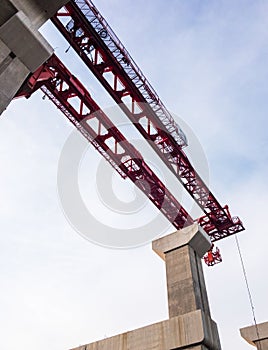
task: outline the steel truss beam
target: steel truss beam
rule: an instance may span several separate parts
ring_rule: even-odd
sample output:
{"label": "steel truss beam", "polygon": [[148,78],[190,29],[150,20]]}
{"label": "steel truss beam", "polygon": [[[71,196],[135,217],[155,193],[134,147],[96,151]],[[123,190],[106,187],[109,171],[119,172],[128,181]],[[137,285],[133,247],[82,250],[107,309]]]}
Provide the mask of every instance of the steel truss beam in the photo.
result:
{"label": "steel truss beam", "polygon": [[74,125],[83,135],[118,172],[124,178],[129,178],[151,201],[178,230],[195,222],[145,162],[139,152],[126,139],[96,103],[86,89],[80,82],[64,65],[54,54],[50,59],[28,78],[15,97],[30,97],[34,91],[41,89],[45,94],[61,111]]}
{"label": "steel truss beam", "polygon": [[243,224],[238,217],[231,217],[227,206],[222,207],[192,166],[182,148],[186,143],[186,139],[183,133],[178,127],[141,71],[110,27],[90,0],[72,0],[53,17],[52,21],[109,93],[119,105],[135,126],[150,144],[166,165],[183,185],[205,214],[198,222],[210,236],[213,242],[244,230]]}

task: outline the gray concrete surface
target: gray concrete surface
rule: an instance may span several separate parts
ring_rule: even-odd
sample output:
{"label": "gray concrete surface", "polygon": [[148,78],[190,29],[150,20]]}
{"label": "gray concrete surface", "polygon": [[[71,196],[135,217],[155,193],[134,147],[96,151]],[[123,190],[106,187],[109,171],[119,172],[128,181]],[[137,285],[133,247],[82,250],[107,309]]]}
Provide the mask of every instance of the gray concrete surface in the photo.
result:
{"label": "gray concrete surface", "polygon": [[160,238],[152,242],[152,246],[153,250],[165,261],[165,254],[170,251],[187,245],[193,248],[199,257],[204,257],[203,256],[209,249],[211,245],[211,242],[209,237],[203,229],[197,224],[192,225],[168,235]]}
{"label": "gray concrete surface", "polygon": [[209,304],[206,289],[200,256],[201,258],[210,247],[211,243],[209,238],[206,234],[197,224],[193,225],[156,240],[152,244],[153,249],[166,263],[166,269],[168,296],[169,314],[170,318],[190,312],[199,309],[203,310],[206,314],[210,315]]}
{"label": "gray concrete surface", "polygon": [[52,48],[49,44],[38,31],[41,25],[45,23],[58,9],[69,1],[63,0],[1,0],[0,3],[0,115],[5,110],[25,80],[29,73],[33,72],[51,56],[53,52]]}
{"label": "gray concrete surface", "polygon": [[220,342],[216,323],[211,319],[205,284],[201,262],[201,256],[209,249],[211,244],[206,234],[196,224],[192,226],[161,238],[152,243],[153,250],[165,261],[167,273],[168,299],[170,318],[164,321],[135,330],[131,331],[89,344],[78,347],[72,350],[170,350],[174,349],[201,350],[221,350]]}
{"label": "gray concrete surface", "polygon": [[[268,350],[268,322],[263,322],[265,323],[258,324],[256,330],[256,326],[251,326],[245,327],[240,329],[240,333],[243,338],[250,344],[254,346],[259,350]],[[257,331],[258,328],[258,333]]]}
{"label": "gray concrete surface", "polygon": [[[28,18],[32,24],[36,29],[40,28],[47,20],[55,14],[58,9],[65,5],[69,1],[63,0],[9,0],[12,4],[18,11],[22,11]],[[3,0],[6,1],[8,0]]]}
{"label": "gray concrete surface", "polygon": [[10,55],[11,51],[0,39],[0,115],[4,111],[10,102],[29,73],[29,71],[27,68],[18,58],[14,57],[12,58]]}
{"label": "gray concrete surface", "polygon": [[216,325],[213,321],[200,310],[199,310],[161,322],[115,336],[86,345],[80,346],[72,350],[160,350],[183,349],[189,349],[189,346],[193,346],[190,348],[196,350],[202,349],[219,350],[217,338],[214,337]]}

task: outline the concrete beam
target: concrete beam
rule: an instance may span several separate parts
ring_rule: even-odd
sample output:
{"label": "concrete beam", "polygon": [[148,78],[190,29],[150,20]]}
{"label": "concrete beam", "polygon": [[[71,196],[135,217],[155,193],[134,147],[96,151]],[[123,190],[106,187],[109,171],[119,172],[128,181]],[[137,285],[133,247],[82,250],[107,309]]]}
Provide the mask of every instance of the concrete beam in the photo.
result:
{"label": "concrete beam", "polygon": [[16,7],[8,0],[1,0],[0,7],[0,26],[10,19],[17,11]]}
{"label": "concrete beam", "polygon": [[9,0],[12,4],[18,11],[22,11],[28,17],[32,24],[34,28],[39,28],[50,18],[63,6],[69,1],[63,0]]}
{"label": "concrete beam", "polygon": [[3,63],[9,55],[11,51],[8,47],[9,46],[5,45],[0,39],[0,74],[6,67],[6,65],[3,65]]}
{"label": "concrete beam", "polygon": [[15,95],[23,83],[29,73],[33,72],[47,60],[53,54],[53,49],[38,31],[39,27],[57,12],[57,10],[69,1],[63,0],[0,0],[0,114],[4,111]]}
{"label": "concrete beam", "polygon": [[22,11],[19,11],[0,27],[0,38],[9,48],[20,61],[27,67],[30,72],[34,72],[45,61],[52,55],[53,49],[41,35],[38,31],[32,29],[32,26],[30,21]]}
{"label": "concrete beam", "polygon": [[0,115],[4,111],[6,107],[10,102],[26,78],[29,73],[28,68],[17,58],[12,58],[10,54],[10,50],[0,39],[0,100]]}
{"label": "concrete beam", "polygon": [[[257,330],[255,325],[253,326],[245,327],[241,329],[240,328],[240,333],[243,338],[250,344],[254,346],[259,350],[268,350],[268,322],[266,322],[257,325]],[[258,328],[258,333],[257,331]]]}
{"label": "concrete beam", "polygon": [[161,322],[135,330],[118,335],[89,344],[78,347],[72,350],[160,350],[185,349],[204,350],[219,350],[218,343],[218,339],[214,337],[216,325],[211,319],[200,310],[184,315],[180,316]]}
{"label": "concrete beam", "polygon": [[164,261],[167,253],[175,249],[188,245],[193,248],[200,258],[208,251],[211,246],[211,242],[209,237],[203,229],[202,227],[198,226],[198,224],[194,224],[192,225],[168,235],[160,238],[154,241],[152,245],[153,249]]}

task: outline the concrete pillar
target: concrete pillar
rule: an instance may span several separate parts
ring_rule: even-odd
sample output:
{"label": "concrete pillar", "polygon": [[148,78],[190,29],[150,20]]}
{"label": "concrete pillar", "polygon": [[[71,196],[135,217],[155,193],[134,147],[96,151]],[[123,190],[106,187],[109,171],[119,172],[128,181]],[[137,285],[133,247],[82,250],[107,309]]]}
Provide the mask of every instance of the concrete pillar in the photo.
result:
{"label": "concrete pillar", "polygon": [[166,262],[169,310],[170,318],[164,321],[99,341],[81,346],[72,350],[170,350],[174,349],[181,350],[221,350],[217,326],[211,318],[201,262],[201,258],[205,252],[209,249],[211,244],[209,238],[204,231],[195,224],[189,227],[154,241],[152,245],[154,251]]}
{"label": "concrete pillar", "polygon": [[257,325],[257,330],[255,325],[247,327],[240,329],[240,333],[243,338],[250,344],[254,346],[259,350],[268,350],[268,322],[266,322]]}
{"label": "concrete pillar", "polygon": [[153,250],[166,262],[166,270],[168,294],[169,318],[185,314],[192,311],[201,310],[206,314],[210,316],[210,312],[208,299],[206,289],[201,261],[201,257],[207,252],[211,245],[209,238],[203,229],[194,224],[193,225],[161,238],[153,242]]}
{"label": "concrete pillar", "polygon": [[201,310],[207,318],[205,322],[208,329],[213,323],[213,328],[210,329],[210,333],[207,340],[195,346],[188,348],[194,350],[208,350],[215,349],[220,350],[221,348],[217,326],[211,319],[208,298],[205,283],[201,259],[211,246],[211,242],[209,237],[202,228],[195,224],[153,241],[152,249],[166,262],[166,269],[168,296],[169,317],[172,318],[179,316],[186,315],[197,310]]}
{"label": "concrete pillar", "polygon": [[55,0],[51,1],[45,0],[1,0],[0,3],[0,114],[4,111],[23,83],[29,73],[33,72],[49,58],[53,54],[53,49],[49,44],[41,35],[38,31],[39,27],[43,24],[61,7],[69,1],[63,0]]}

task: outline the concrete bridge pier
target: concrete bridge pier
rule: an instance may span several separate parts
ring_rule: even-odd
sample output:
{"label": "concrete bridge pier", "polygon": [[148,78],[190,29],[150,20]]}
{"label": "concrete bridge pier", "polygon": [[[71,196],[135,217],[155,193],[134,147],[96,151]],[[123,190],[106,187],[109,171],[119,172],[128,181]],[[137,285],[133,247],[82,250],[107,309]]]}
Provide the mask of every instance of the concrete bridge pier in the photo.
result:
{"label": "concrete bridge pier", "polygon": [[201,258],[205,252],[209,249],[211,244],[208,235],[195,224],[191,226],[156,240],[152,244],[153,250],[166,262],[168,296],[169,314],[170,318],[167,320],[92,343],[78,347],[74,350],[180,350],[221,350],[218,332],[216,323],[211,318],[201,262]]}
{"label": "concrete bridge pier", "polygon": [[[216,323],[211,318],[209,304],[204,277],[201,259],[211,245],[210,239],[203,229],[196,224],[190,226],[154,241],[152,245],[154,251],[165,261],[166,267],[169,315],[170,319],[177,317],[184,317],[187,315],[201,313],[202,317],[202,321],[189,325],[189,332],[196,332],[195,327],[202,329],[203,337],[199,344],[189,348],[195,350],[215,349],[220,350],[221,348],[217,327]],[[179,347],[176,349],[185,349],[185,347]],[[188,346],[192,345],[189,342]]]}

